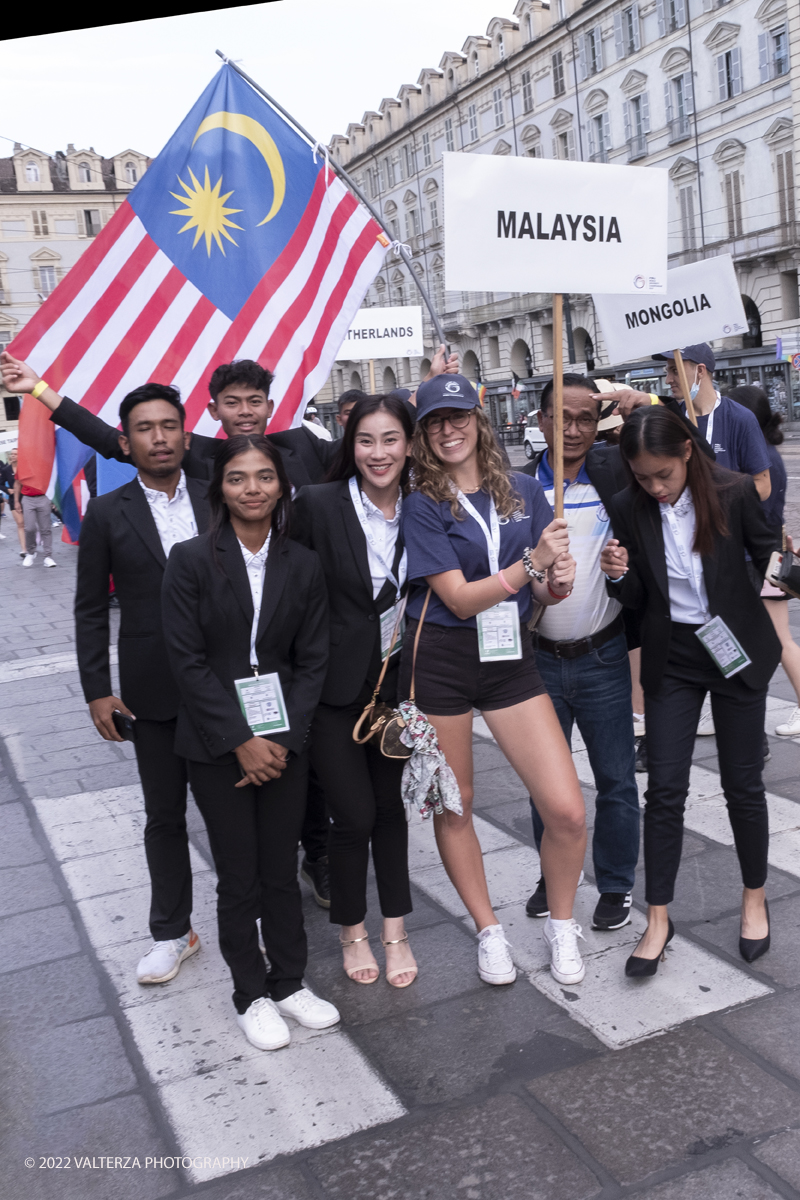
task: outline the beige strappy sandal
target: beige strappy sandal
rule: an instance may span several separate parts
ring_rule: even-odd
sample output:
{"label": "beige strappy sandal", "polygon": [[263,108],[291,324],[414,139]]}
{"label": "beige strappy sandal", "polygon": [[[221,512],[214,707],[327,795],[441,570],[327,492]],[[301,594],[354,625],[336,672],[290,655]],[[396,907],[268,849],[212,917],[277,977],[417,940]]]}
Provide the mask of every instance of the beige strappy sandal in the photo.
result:
{"label": "beige strappy sandal", "polygon": [[[418,965],[413,967],[408,967],[400,968],[389,972],[387,967],[386,978],[388,983],[395,988],[404,988],[408,986],[416,980],[418,973]],[[402,938],[388,941],[385,941],[381,935],[381,943],[385,947],[409,942],[407,931]],[[394,983],[393,979],[401,975],[410,973],[413,972],[412,978],[405,983],[401,984]]]}
{"label": "beige strappy sandal", "polygon": [[[357,983],[366,985],[376,983],[380,974],[380,967],[373,958],[373,963],[369,963],[359,966],[350,968],[344,967],[345,972],[350,979]],[[344,940],[339,937],[340,944],[344,948],[365,941],[369,942],[369,935],[367,934],[362,937],[349,940]],[[362,971],[370,971],[374,969],[376,973],[373,978],[365,979],[355,979],[355,973]]]}

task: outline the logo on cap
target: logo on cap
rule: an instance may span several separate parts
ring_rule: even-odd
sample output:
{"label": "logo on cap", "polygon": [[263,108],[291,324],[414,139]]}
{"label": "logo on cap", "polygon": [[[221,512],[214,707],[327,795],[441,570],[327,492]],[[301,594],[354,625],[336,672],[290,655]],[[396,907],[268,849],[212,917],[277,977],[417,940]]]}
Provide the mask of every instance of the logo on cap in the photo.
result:
{"label": "logo on cap", "polygon": [[460,385],[456,382],[447,382],[445,385],[445,391],[449,394],[455,395],[456,394],[461,395],[461,390]]}

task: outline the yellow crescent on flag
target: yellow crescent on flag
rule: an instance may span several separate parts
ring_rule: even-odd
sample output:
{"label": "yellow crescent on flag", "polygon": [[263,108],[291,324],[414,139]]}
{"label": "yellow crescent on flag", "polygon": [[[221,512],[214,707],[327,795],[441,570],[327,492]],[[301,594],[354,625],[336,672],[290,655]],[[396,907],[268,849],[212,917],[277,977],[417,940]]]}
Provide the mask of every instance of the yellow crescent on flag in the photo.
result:
{"label": "yellow crescent on flag", "polygon": [[210,115],[203,120],[198,129],[193,140],[193,146],[201,135],[214,129],[223,129],[246,138],[260,151],[269,169],[273,185],[273,199],[271,207],[265,218],[258,225],[263,225],[272,219],[280,209],[285,196],[286,183],[284,166],[275,141],[261,124],[245,114],[220,111]]}

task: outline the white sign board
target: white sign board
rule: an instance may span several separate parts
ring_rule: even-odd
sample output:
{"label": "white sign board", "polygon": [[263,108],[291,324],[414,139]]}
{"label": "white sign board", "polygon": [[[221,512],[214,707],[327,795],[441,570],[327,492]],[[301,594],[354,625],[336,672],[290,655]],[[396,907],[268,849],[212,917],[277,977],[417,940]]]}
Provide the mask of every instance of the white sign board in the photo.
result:
{"label": "white sign board", "polygon": [[337,360],[358,361],[391,357],[421,357],[423,353],[422,310],[420,306],[363,308],[359,310],[337,355]]}
{"label": "white sign board", "polygon": [[662,294],[666,288],[668,175],[663,169],[447,152],[443,155],[446,256],[446,287],[450,290],[479,290],[525,292],[596,292],[628,294]]}
{"label": "white sign board", "polygon": [[748,327],[731,256],[725,254],[668,271],[666,297],[639,301],[617,295],[595,294],[593,300],[602,328],[610,363],[618,363],[665,351],[744,333]]}
{"label": "white sign board", "polygon": [[0,454],[5,453],[13,449],[17,448],[18,442],[18,430],[14,429],[0,432]]}

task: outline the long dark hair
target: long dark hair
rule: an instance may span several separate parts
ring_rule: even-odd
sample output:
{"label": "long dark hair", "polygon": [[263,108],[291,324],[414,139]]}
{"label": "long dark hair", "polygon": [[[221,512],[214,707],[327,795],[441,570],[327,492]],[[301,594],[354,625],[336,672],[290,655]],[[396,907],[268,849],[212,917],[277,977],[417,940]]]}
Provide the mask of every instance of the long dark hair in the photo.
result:
{"label": "long dark hair", "polygon": [[[349,415],[342,440],[337,453],[326,476],[326,481],[331,482],[348,479],[355,474],[359,475],[355,460],[355,439],[360,422],[367,416],[382,409],[398,420],[409,443],[413,440],[414,428],[411,417],[404,402],[398,397],[387,395],[366,395],[357,400]],[[410,459],[407,458],[400,477],[400,488],[404,495],[408,489]]]}
{"label": "long dark hair", "polygon": [[783,418],[780,412],[773,412],[766,394],[762,389],[754,385],[740,385],[728,391],[727,395],[736,402],[747,408],[754,413],[758,421],[765,439],[769,444],[776,445],[782,444],[784,437],[780,427],[783,422]]}
{"label": "long dark hair", "polygon": [[620,450],[631,477],[637,504],[646,503],[647,494],[635,478],[631,469],[631,461],[643,452],[665,458],[683,458],[687,440],[692,444],[692,452],[687,462],[687,485],[690,489],[696,516],[696,528],[693,549],[701,555],[709,555],[713,552],[715,535],[728,536],[728,527],[720,493],[737,482],[737,476],[714,465],[699,448],[697,442],[681,419],[675,414],[662,407],[638,408],[624,423],[620,436]]}
{"label": "long dark hair", "polygon": [[272,530],[277,540],[282,540],[288,535],[291,509],[291,486],[278,448],[264,434],[245,434],[231,437],[221,442],[221,447],[215,459],[213,473],[207,494],[211,512],[210,528],[212,547],[222,526],[230,520],[230,514],[223,497],[222,486],[226,466],[235,458],[252,449],[260,452],[273,463],[282,493],[272,514]]}

